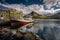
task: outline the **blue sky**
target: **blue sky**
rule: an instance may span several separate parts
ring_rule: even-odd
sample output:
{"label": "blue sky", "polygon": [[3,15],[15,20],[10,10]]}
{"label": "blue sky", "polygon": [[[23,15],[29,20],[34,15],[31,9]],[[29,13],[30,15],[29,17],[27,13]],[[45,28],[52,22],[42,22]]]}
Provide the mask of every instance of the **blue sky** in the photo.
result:
{"label": "blue sky", "polygon": [[37,4],[43,4],[43,0],[0,0],[0,3],[4,3],[13,4],[21,4],[21,3],[25,5]]}

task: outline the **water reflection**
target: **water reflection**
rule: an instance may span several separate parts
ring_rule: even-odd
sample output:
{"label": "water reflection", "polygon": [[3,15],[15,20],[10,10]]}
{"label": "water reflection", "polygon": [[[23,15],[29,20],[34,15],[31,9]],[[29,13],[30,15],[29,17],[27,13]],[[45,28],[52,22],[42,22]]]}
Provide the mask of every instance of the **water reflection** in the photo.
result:
{"label": "water reflection", "polygon": [[33,25],[34,29],[35,34],[36,33],[41,37],[43,38],[41,39],[48,40],[60,40],[60,19],[37,19],[39,20],[35,20],[37,21],[36,24]]}

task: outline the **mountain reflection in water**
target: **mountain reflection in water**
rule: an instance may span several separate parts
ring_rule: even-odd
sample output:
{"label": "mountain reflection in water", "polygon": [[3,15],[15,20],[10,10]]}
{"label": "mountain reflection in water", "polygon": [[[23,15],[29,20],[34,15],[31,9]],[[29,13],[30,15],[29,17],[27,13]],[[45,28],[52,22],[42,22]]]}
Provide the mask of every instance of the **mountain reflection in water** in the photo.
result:
{"label": "mountain reflection in water", "polygon": [[35,24],[33,25],[34,29],[34,33],[36,33],[44,40],[60,40],[60,19],[37,19]]}

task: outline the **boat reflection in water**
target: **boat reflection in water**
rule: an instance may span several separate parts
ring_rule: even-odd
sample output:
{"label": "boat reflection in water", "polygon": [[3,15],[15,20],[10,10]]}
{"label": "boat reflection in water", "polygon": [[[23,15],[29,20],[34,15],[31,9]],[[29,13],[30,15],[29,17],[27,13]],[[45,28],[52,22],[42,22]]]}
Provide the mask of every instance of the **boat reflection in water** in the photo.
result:
{"label": "boat reflection in water", "polygon": [[12,25],[16,25],[20,26],[20,27],[28,24],[33,23],[33,20],[26,20],[22,19],[19,19],[15,20],[10,20],[11,24]]}

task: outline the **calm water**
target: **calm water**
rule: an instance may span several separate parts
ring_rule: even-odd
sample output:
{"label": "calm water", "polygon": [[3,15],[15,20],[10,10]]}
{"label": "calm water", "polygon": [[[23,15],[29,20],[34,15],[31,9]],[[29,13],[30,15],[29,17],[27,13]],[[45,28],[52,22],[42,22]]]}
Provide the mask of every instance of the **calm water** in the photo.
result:
{"label": "calm water", "polygon": [[32,26],[34,27],[33,32],[38,34],[43,40],[60,40],[60,19],[37,19],[35,24]]}
{"label": "calm water", "polygon": [[[29,30],[30,31],[38,35],[44,40],[60,40],[60,19],[38,19],[34,22],[36,22],[34,25],[33,24],[31,29],[26,29],[24,26],[23,29],[25,32]],[[0,22],[2,22],[1,20]]]}

